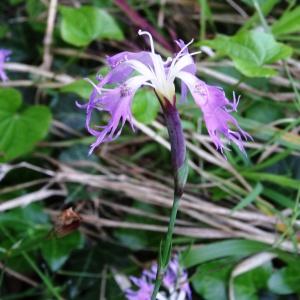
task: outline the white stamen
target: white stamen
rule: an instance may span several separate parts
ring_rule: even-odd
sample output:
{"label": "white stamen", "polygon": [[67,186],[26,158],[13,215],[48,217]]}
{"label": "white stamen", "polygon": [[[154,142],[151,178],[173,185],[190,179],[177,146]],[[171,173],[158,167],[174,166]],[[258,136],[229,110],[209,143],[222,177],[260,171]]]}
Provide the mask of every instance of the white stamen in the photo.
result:
{"label": "white stamen", "polygon": [[170,68],[172,68],[176,62],[180,57],[183,52],[187,47],[193,43],[194,39],[193,39],[183,47],[177,54],[173,60]]}
{"label": "white stamen", "polygon": [[148,35],[150,43],[151,52],[154,54],[155,54],[154,45],[153,39],[151,34],[149,32],[145,31],[142,31],[141,28],[138,32],[139,35]]}
{"label": "white stamen", "polygon": [[102,89],[101,89],[96,85],[95,84],[92,80],[88,78],[84,78],[84,80],[85,80],[91,84],[96,90],[99,95],[101,95],[102,91]]}
{"label": "white stamen", "polygon": [[172,59],[173,58],[169,57],[165,60],[164,65],[166,65],[172,61]]}
{"label": "white stamen", "polygon": [[190,56],[194,56],[198,54],[201,54],[203,52],[201,51],[197,51],[189,54]]}

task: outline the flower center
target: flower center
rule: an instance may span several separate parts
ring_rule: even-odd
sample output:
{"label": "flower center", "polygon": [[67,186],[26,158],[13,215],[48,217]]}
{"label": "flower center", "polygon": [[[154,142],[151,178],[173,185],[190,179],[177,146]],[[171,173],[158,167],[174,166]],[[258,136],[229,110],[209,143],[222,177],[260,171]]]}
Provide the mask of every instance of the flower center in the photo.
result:
{"label": "flower center", "polygon": [[130,95],[131,93],[131,88],[130,88],[125,84],[123,84],[120,88],[120,93],[121,97],[126,97]]}

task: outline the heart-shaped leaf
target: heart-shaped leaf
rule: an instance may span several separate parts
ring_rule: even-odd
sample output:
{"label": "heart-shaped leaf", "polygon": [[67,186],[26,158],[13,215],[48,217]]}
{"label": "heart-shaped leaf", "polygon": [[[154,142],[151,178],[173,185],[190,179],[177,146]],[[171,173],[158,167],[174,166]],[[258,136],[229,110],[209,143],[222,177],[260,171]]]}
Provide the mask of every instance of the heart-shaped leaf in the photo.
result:
{"label": "heart-shaped leaf", "polygon": [[0,90],[0,141],[0,162],[8,161],[25,154],[31,151],[37,142],[44,138],[48,131],[51,121],[51,114],[48,108],[45,106],[40,105],[32,106],[22,111],[17,111],[20,109],[22,102],[22,96],[16,89],[4,88]]}
{"label": "heart-shaped leaf", "polygon": [[273,68],[267,65],[290,56],[292,52],[291,48],[281,43],[276,42],[276,41],[272,35],[259,30],[255,30],[251,31],[245,31],[231,37],[223,35],[218,36],[216,39],[203,42],[207,45],[217,50],[218,54],[229,56],[233,61],[235,66],[240,72],[249,77],[268,77],[276,75],[278,73]]}
{"label": "heart-shaped leaf", "polygon": [[135,118],[139,121],[146,124],[150,124],[153,120],[154,121],[157,116],[159,109],[159,103],[156,97],[153,93],[148,90],[141,90],[136,93],[136,94],[133,101],[132,107],[132,111]]}
{"label": "heart-shaped leaf", "polygon": [[83,244],[83,240],[79,232],[74,232],[69,235],[62,238],[51,238],[45,241],[42,247],[42,254],[44,258],[47,262],[53,271],[57,271],[66,261],[71,254],[72,250],[80,248]]}
{"label": "heart-shaped leaf", "polygon": [[100,38],[100,39],[105,38],[119,40],[123,40],[123,34],[119,27],[113,18],[104,10],[95,7],[89,6],[83,6],[79,8],[73,8],[69,7],[61,6],[60,11],[62,15],[62,19],[60,27],[61,35],[64,40],[69,43],[75,46],[86,46],[95,39]]}

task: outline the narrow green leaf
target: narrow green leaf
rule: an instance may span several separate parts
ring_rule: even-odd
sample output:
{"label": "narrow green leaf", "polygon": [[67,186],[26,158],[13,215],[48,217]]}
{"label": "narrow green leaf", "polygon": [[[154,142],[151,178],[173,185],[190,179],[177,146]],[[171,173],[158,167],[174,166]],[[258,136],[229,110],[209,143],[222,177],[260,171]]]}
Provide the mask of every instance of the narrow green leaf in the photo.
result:
{"label": "narrow green leaf", "polygon": [[289,11],[287,11],[282,15],[280,19],[274,22],[272,26],[272,31],[276,36],[280,36],[286,34],[294,33],[300,31],[300,6],[299,6],[293,10]]}
{"label": "narrow green leaf", "polygon": [[298,180],[286,177],[282,175],[278,175],[266,173],[259,172],[261,173],[255,172],[243,172],[243,175],[247,178],[252,179],[258,181],[265,181],[273,183],[280,185],[284,187],[287,187],[298,190],[298,189],[300,185],[300,180]]}
{"label": "narrow green leaf", "polygon": [[232,209],[232,212],[234,212],[244,208],[250,204],[260,195],[263,190],[263,187],[261,183],[259,182],[258,182],[253,190]]}
{"label": "narrow green leaf", "polygon": [[287,196],[282,194],[283,193],[278,192],[273,189],[264,188],[263,195],[264,195],[270,198],[272,202],[277,204],[283,207],[285,207],[293,209],[295,206],[294,199],[292,199]]}
{"label": "narrow green leaf", "polygon": [[[279,0],[259,0],[258,2],[260,6],[262,12],[264,16],[268,16],[273,10],[276,5],[281,1]],[[257,12],[254,15],[248,19],[240,29],[239,32],[245,31],[246,30],[250,28],[259,21],[259,16]],[[253,0],[242,0],[246,3],[252,6],[254,6],[253,4]]]}
{"label": "narrow green leaf", "polygon": [[265,244],[259,242],[247,240],[231,240],[229,241],[225,241],[213,243],[203,246],[192,249],[182,255],[182,262],[187,268],[212,260],[229,256],[245,256],[265,250],[269,248],[269,246]]}

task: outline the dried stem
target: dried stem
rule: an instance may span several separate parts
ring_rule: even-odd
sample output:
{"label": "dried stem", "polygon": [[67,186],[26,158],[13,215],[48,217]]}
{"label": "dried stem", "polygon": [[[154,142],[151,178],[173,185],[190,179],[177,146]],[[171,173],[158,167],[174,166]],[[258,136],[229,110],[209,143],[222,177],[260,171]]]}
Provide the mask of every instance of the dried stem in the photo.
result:
{"label": "dried stem", "polygon": [[52,42],[53,38],[53,32],[55,24],[55,20],[57,11],[58,0],[51,0],[50,3],[48,13],[47,25],[46,32],[44,39],[44,47],[43,62],[41,66],[42,69],[46,70],[50,70],[53,58],[51,51]]}

